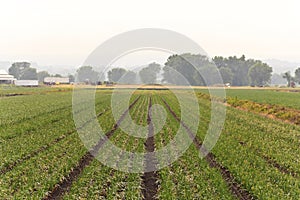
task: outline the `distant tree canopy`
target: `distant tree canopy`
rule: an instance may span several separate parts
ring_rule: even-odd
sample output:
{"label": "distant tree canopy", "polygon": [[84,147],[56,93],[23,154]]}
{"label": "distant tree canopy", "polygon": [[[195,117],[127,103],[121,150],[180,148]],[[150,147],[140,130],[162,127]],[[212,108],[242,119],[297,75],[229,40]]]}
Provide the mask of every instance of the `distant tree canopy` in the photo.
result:
{"label": "distant tree canopy", "polygon": [[9,74],[13,75],[16,79],[21,80],[35,80],[39,77],[37,77],[37,72],[35,68],[30,68],[31,64],[27,62],[15,62],[17,63],[13,63],[11,67],[9,69]]}
{"label": "distant tree canopy", "polygon": [[126,69],[122,68],[112,68],[108,73],[108,80],[111,82],[127,84],[135,84],[136,82],[136,73],[132,71],[128,70],[128,72]]}
{"label": "distant tree canopy", "polygon": [[60,77],[58,78],[64,77],[60,74],[55,74],[50,76],[55,77]]}
{"label": "distant tree canopy", "polygon": [[300,67],[298,67],[295,71],[295,75],[294,77],[292,76],[290,71],[286,72],[283,74],[282,75],[283,78],[286,79],[287,83],[287,86],[290,87],[295,87],[296,85],[295,81],[296,82],[299,84],[300,84]]}
{"label": "distant tree canopy", "polygon": [[[213,60],[216,65],[219,69],[223,67],[227,69],[230,69],[233,75],[232,80],[232,85],[237,86],[260,85],[264,85],[270,82],[272,72],[272,68],[259,60],[250,59],[246,60],[246,57],[243,55],[239,58],[235,56],[231,56],[227,58],[217,56],[213,58]],[[220,72],[223,78],[224,83],[226,79],[223,75],[221,69]]]}
{"label": "distant tree canopy", "polygon": [[271,78],[272,68],[270,67],[266,64],[259,61],[257,61],[257,63],[250,67],[248,74],[250,83],[252,85],[261,86],[265,85],[270,82]]}
{"label": "distant tree canopy", "polygon": [[75,76],[71,74],[69,74],[68,77],[70,82],[75,82]]}
{"label": "distant tree canopy", "polygon": [[[244,55],[239,58],[235,56],[226,58],[222,57],[214,57],[211,61],[208,57],[198,54],[197,55],[188,53],[186,54],[178,55],[174,55],[170,56],[165,64],[163,76],[164,77],[164,81],[172,84],[183,85],[187,84],[194,85],[198,85],[203,86],[216,84],[229,83],[235,86],[246,86],[251,84],[258,85],[263,85],[267,84],[270,80],[272,71],[272,68],[258,60],[248,59],[247,61]],[[221,79],[222,76],[223,82]]]}
{"label": "distant tree canopy", "polygon": [[[173,84],[180,85],[201,85],[203,86],[209,84],[209,85],[219,83],[221,83],[220,78],[218,75],[217,67],[205,56],[199,54],[195,55],[188,53],[187,54],[177,55],[173,55],[169,57],[163,69],[163,81]],[[223,73],[227,75],[227,79],[231,79],[231,74],[230,70],[225,70],[227,69],[222,68]]]}
{"label": "distant tree canopy", "polygon": [[128,70],[130,71],[126,71],[125,75],[120,79],[122,80],[121,83],[128,84],[136,84],[137,82],[137,74],[135,72]]}
{"label": "distant tree canopy", "polygon": [[228,83],[232,84],[234,74],[233,74],[231,69],[229,68],[224,67],[220,67],[219,70],[221,76],[224,82],[224,83]]}
{"label": "distant tree canopy", "polygon": [[296,69],[295,72],[295,81],[299,83],[300,85],[300,67]]}
{"label": "distant tree canopy", "polygon": [[161,70],[161,66],[158,64],[154,62],[152,63],[151,63],[146,67],[145,67],[139,71],[139,75],[141,79],[142,83],[147,84],[153,84],[157,83],[157,75],[160,71]]}
{"label": "distant tree canopy", "polygon": [[286,79],[287,81],[287,86],[289,87],[293,86],[292,85],[293,78],[290,71],[286,72],[285,72],[282,77]]}
{"label": "distant tree canopy", "polygon": [[25,70],[24,70],[21,76],[20,75],[20,80],[37,80],[38,76],[37,78],[37,72],[36,68],[29,68]]}
{"label": "distant tree canopy", "polygon": [[39,82],[44,82],[44,78],[47,77],[51,76],[50,75],[47,71],[41,71],[37,73],[37,75]]}
{"label": "distant tree canopy", "polygon": [[198,68],[209,64],[209,60],[206,56],[187,54],[184,54],[180,55],[173,55],[169,57],[163,69],[163,81],[173,84],[180,85],[204,85],[204,81],[195,67],[197,67]]}
{"label": "distant tree canopy", "polygon": [[122,68],[114,68],[108,72],[108,80],[112,82],[118,82],[125,73],[126,75],[126,69]]}
{"label": "distant tree canopy", "polygon": [[85,82],[94,84],[98,81],[99,77],[99,73],[92,69],[94,68],[90,66],[83,66],[81,67],[77,70],[77,75],[76,80],[79,82]]}

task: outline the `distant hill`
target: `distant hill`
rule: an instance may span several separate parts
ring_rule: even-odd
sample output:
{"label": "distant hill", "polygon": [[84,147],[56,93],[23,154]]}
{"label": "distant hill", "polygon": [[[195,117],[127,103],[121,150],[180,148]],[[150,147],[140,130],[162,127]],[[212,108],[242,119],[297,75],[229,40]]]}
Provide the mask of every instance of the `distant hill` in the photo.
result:
{"label": "distant hill", "polygon": [[298,67],[300,67],[300,63],[285,61],[274,59],[267,59],[262,61],[266,63],[273,68],[273,73],[275,73],[279,74],[284,73],[288,71],[289,71],[293,74]]}

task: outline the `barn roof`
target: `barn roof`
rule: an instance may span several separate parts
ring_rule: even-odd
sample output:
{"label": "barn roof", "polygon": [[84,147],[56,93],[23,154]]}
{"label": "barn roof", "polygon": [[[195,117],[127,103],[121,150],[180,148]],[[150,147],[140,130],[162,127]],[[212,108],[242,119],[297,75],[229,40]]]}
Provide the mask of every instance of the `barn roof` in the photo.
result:
{"label": "barn roof", "polygon": [[15,80],[15,79],[13,75],[9,75],[5,70],[0,70],[0,80]]}

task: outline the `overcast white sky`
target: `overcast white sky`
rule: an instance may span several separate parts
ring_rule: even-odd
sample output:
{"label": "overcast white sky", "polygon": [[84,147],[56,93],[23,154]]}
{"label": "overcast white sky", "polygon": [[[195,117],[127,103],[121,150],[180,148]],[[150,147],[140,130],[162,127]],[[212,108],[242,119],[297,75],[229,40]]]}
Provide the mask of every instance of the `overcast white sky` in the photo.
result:
{"label": "overcast white sky", "polygon": [[137,28],[160,28],[169,29],[184,34],[198,43],[210,56],[219,55],[227,56],[244,54],[248,57],[262,59],[273,58],[300,62],[300,1],[296,0],[273,1],[269,0],[253,0],[249,1],[235,0],[208,0],[204,1],[198,0],[193,1],[157,0],[146,1],[138,0],[117,1],[113,0],[100,1],[94,0],[77,1],[73,0],[10,0],[6,1],[2,0],[0,4],[0,61],[18,61],[22,60],[35,61],[40,65],[81,65],[90,52],[104,41],[117,34]]}

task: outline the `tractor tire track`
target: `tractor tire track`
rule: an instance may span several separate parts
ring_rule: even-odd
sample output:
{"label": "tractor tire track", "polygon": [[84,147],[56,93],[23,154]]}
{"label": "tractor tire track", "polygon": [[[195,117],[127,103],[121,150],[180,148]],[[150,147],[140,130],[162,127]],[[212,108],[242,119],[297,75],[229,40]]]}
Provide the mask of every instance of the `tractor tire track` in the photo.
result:
{"label": "tractor tire track", "polygon": [[[230,189],[233,195],[237,197],[238,199],[242,200],[246,200],[257,199],[248,192],[240,183],[236,182],[235,178],[228,169],[217,162],[215,155],[210,152],[209,152],[205,158],[208,163],[209,163],[210,167],[215,168],[219,170],[225,182],[226,182]],[[167,102],[162,98],[162,100],[171,114],[184,128],[188,134],[191,139],[193,139],[193,142],[196,147],[196,148],[200,150],[202,146],[202,143],[190,129],[176,114],[171,108]]]}
{"label": "tractor tire track", "polygon": [[[145,172],[142,177],[142,189],[143,199],[148,200],[150,200],[157,199],[158,185],[158,175],[156,170],[154,171],[149,171],[155,169],[156,169],[157,160],[154,155],[149,154],[146,154],[145,159]],[[145,148],[147,152],[153,152],[155,151],[154,132],[154,126],[151,119],[151,112],[152,100],[150,96],[150,100],[149,102],[147,119],[148,127],[148,137],[145,143]]]}
{"label": "tractor tire track", "polygon": [[12,93],[8,94],[2,94],[0,97],[10,97],[19,96],[28,95],[30,94],[20,93]]}
{"label": "tractor tire track", "polygon": [[73,182],[77,180],[77,179],[85,168],[96,158],[92,155],[95,155],[100,149],[109,139],[119,127],[122,122],[125,118],[129,111],[136,103],[139,99],[140,97],[139,95],[134,102],[130,104],[130,106],[126,109],[117,122],[110,131],[107,132],[104,137],[101,138],[96,145],[81,158],[78,163],[74,168],[60,183],[56,184],[54,188],[42,199],[46,200],[55,199],[60,199],[65,193],[69,191],[71,187]]}

